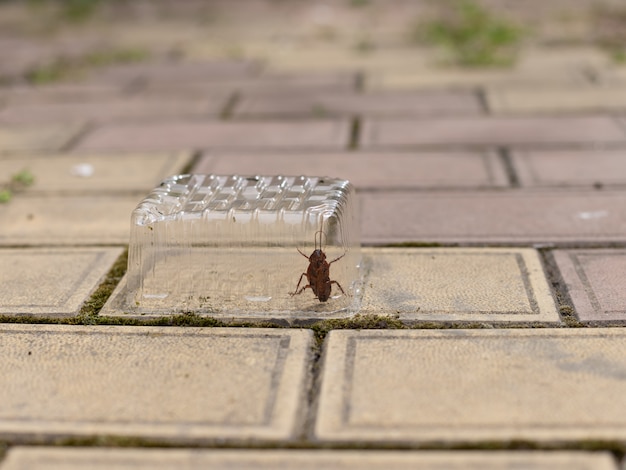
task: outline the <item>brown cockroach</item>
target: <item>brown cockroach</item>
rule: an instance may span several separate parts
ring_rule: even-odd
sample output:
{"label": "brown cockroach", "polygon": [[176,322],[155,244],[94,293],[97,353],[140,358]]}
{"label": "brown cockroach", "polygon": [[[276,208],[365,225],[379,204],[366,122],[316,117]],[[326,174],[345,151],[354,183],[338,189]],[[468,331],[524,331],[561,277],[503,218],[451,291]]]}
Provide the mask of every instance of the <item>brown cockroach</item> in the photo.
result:
{"label": "brown cockroach", "polygon": [[[326,255],[322,249],[322,235],[326,235],[321,229],[315,233],[315,248],[309,257],[297,248],[297,251],[303,256],[309,260],[309,265],[306,273],[302,273],[295,291],[289,294],[292,296],[301,294],[305,289],[310,288],[313,292],[320,302],[326,302],[330,297],[332,284],[336,284],[345,296],[345,292],[339,282],[330,279],[330,265],[344,257],[345,253],[339,257],[329,262],[326,259]],[[308,279],[308,284],[299,289],[299,287],[304,277]],[[317,234],[319,233],[319,249],[317,242]]]}

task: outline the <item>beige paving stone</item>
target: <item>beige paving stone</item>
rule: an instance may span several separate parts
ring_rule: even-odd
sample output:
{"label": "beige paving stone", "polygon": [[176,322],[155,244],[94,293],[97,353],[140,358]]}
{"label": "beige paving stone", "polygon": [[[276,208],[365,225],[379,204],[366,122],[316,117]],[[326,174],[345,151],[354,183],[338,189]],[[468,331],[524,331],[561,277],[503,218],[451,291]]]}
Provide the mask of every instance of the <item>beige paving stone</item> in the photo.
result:
{"label": "beige paving stone", "polygon": [[130,231],[130,214],[142,197],[141,194],[116,196],[82,195],[52,197],[40,195],[34,196],[18,195],[7,204],[0,205],[0,245],[47,245],[124,244],[128,243]]}
{"label": "beige paving stone", "polygon": [[596,249],[594,250],[555,250],[554,255],[564,280],[569,295],[573,303],[577,316],[582,320],[588,322],[617,322],[626,320],[626,297],[623,287],[623,281],[626,276],[626,251],[622,249]]}
{"label": "beige paving stone", "polygon": [[626,87],[614,87],[560,86],[558,87],[539,87],[496,89],[487,90],[486,94],[489,108],[493,112],[499,113],[536,112],[564,112],[587,111],[617,110],[626,108]]}
{"label": "beige paving stone", "polygon": [[511,153],[511,157],[520,185],[527,187],[600,187],[626,184],[626,161],[624,157],[626,149],[595,148],[594,149],[546,150],[516,150]]}
{"label": "beige paving stone", "polygon": [[11,439],[35,435],[49,442],[60,436],[87,436],[102,435],[131,436],[175,442],[211,441],[288,440],[296,437],[305,412],[304,397],[312,335],[310,330],[264,329],[90,326],[0,325],[3,340],[0,349],[3,360],[0,366],[4,385],[0,391],[0,436]]}
{"label": "beige paving stone", "polygon": [[520,71],[530,70],[540,72],[550,72],[577,68],[604,67],[610,64],[611,60],[608,54],[597,47],[591,46],[575,45],[571,46],[541,47],[529,47],[520,55],[519,60],[516,65],[516,69]]}
{"label": "beige paving stone", "polygon": [[494,152],[464,152],[375,152],[371,153],[359,152],[332,152],[328,153],[310,152],[258,154],[210,152],[200,160],[194,171],[201,173],[230,174],[269,174],[302,175],[323,173],[333,175],[350,180],[360,190],[371,188],[443,188],[476,187],[503,187],[508,185],[508,180],[501,162]]}
{"label": "beige paving stone", "polygon": [[397,68],[408,67],[412,70],[419,69],[424,70],[429,68],[436,60],[436,56],[433,50],[420,48],[386,48],[376,49],[364,54],[354,49],[322,46],[314,47],[294,48],[290,50],[285,50],[283,54],[271,56],[267,65],[270,70],[283,71],[309,71],[332,70],[352,70],[375,71],[386,70],[393,67]]}
{"label": "beige paving stone", "polygon": [[25,470],[82,469],[87,468],[113,470],[169,469],[175,467],[184,470],[211,468],[217,470],[236,469],[289,469],[316,470],[320,468],[373,470],[378,469],[394,470],[419,468],[424,470],[449,469],[489,470],[526,468],[540,470],[617,470],[616,463],[609,452],[574,452],[556,451],[552,452],[452,451],[433,451],[319,450],[162,449],[29,447],[11,447],[5,460],[0,466],[0,470]]}
{"label": "beige paving stone", "polygon": [[74,123],[68,123],[61,125],[32,126],[6,126],[0,127],[0,154],[11,152],[36,151],[57,151],[70,142],[81,130],[83,125]]}
{"label": "beige paving stone", "polygon": [[86,300],[121,253],[122,248],[10,248],[0,250],[0,314],[6,315],[23,314],[42,316],[70,316],[78,313],[82,304]]}
{"label": "beige paving stone", "polygon": [[55,192],[66,194],[84,192],[84,193],[148,190],[154,188],[160,180],[167,176],[178,174],[191,159],[190,153],[160,153],[150,154],[146,153],[130,154],[119,153],[103,154],[34,154],[0,157],[0,175],[12,175],[27,168],[34,177],[34,184],[25,190],[30,193]]}
{"label": "beige paving stone", "polygon": [[318,415],[314,434],[321,441],[351,442],[454,443],[466,442],[526,440],[546,443],[606,440],[621,442],[626,436],[626,329],[554,329],[438,330],[408,330],[332,331],[326,341]]}
{"label": "beige paving stone", "polygon": [[593,242],[626,241],[626,217],[622,209],[626,204],[626,194],[620,191],[585,191],[565,192],[561,190],[531,192],[409,191],[366,193],[360,194],[362,233],[362,242],[368,243],[413,242],[503,242],[510,243]]}
{"label": "beige paving stone", "polygon": [[556,71],[548,74],[544,72],[511,70],[484,70],[437,68],[425,69],[418,67],[412,70],[407,68],[391,68],[381,71],[373,71],[367,74],[365,84],[366,90],[397,90],[447,88],[469,89],[484,86],[495,88],[507,88],[513,86],[521,86],[574,85],[589,86],[589,82],[582,72],[571,70]]}
{"label": "beige paving stone", "polygon": [[515,248],[372,248],[363,250],[368,274],[365,280],[364,296],[360,313],[383,315],[390,313],[398,314],[401,320],[437,321],[500,322],[516,321],[523,322],[559,322],[559,316],[537,252],[533,249]]}

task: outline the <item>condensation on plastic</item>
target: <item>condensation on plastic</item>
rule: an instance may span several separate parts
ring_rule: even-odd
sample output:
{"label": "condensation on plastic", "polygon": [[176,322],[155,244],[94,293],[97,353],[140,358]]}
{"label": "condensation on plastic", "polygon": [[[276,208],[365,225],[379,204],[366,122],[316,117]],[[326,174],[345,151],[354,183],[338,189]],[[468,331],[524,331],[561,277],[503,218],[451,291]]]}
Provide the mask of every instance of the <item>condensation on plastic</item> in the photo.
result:
{"label": "condensation on plastic", "polygon": [[[359,310],[362,285],[361,257],[358,214],[354,187],[348,181],[326,177],[252,176],[224,176],[196,174],[174,176],[165,180],[140,203],[132,214],[125,309],[139,313],[172,313],[192,311],[217,316],[248,316],[297,317],[299,313],[318,316],[347,316]],[[308,257],[316,249],[322,249],[330,266],[330,281],[336,281],[345,293],[333,282],[330,299],[322,303],[310,288],[293,296],[302,274],[307,272],[309,261],[299,250]],[[300,289],[309,283],[303,275]]]}

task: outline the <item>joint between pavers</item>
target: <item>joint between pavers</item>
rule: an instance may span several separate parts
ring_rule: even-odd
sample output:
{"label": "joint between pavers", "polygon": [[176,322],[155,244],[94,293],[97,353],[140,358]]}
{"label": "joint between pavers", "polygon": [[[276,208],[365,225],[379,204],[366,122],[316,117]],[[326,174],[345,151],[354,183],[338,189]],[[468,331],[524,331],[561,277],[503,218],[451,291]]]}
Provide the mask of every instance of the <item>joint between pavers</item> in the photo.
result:
{"label": "joint between pavers", "polygon": [[510,187],[514,188],[518,188],[521,186],[519,178],[511,157],[510,150],[506,147],[497,147],[497,154],[504,168]]}
{"label": "joint between pavers", "polygon": [[230,120],[232,117],[235,109],[241,100],[241,95],[239,91],[234,91],[229,97],[224,105],[222,110],[219,115],[221,120]]}
{"label": "joint between pavers", "polygon": [[94,130],[96,129],[96,125],[93,121],[89,121],[80,128],[75,135],[71,136],[58,150],[61,152],[69,152],[75,147],[88,135]]}

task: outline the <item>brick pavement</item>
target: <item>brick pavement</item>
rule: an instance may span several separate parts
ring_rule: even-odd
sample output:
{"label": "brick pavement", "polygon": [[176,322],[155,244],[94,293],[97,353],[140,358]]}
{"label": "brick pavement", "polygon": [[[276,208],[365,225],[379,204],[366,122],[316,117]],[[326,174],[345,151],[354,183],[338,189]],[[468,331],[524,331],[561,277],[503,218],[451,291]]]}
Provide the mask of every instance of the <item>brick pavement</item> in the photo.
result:
{"label": "brick pavement", "polygon": [[[0,49],[15,59],[0,68],[0,185],[27,168],[36,180],[0,206],[0,319],[3,385],[0,389],[0,470],[27,468],[221,468],[544,468],[617,469],[626,466],[625,309],[626,173],[626,71],[595,48],[576,46],[531,49],[512,70],[443,69],[433,63],[433,52],[398,45],[392,33],[373,54],[356,53],[341,35],[329,46],[325,10],[301,11],[284,4],[276,9],[305,23],[299,41],[253,30],[248,43],[239,31],[244,58],[233,58],[214,37],[202,29],[151,28],[149,22],[132,31],[118,24],[117,44],[134,39],[166,51],[147,62],[96,67],[79,80],[33,86],[21,80],[33,66],[48,62],[56,55],[81,53],[65,41],[1,40]],[[304,313],[297,323],[239,325],[245,314],[230,323],[189,314],[144,318],[96,315],[113,289],[122,285],[131,209],[161,178],[184,171],[224,173],[329,175],[350,179],[358,190],[365,275],[360,317],[311,323],[312,313]],[[249,0],[261,17],[267,5]]]}

